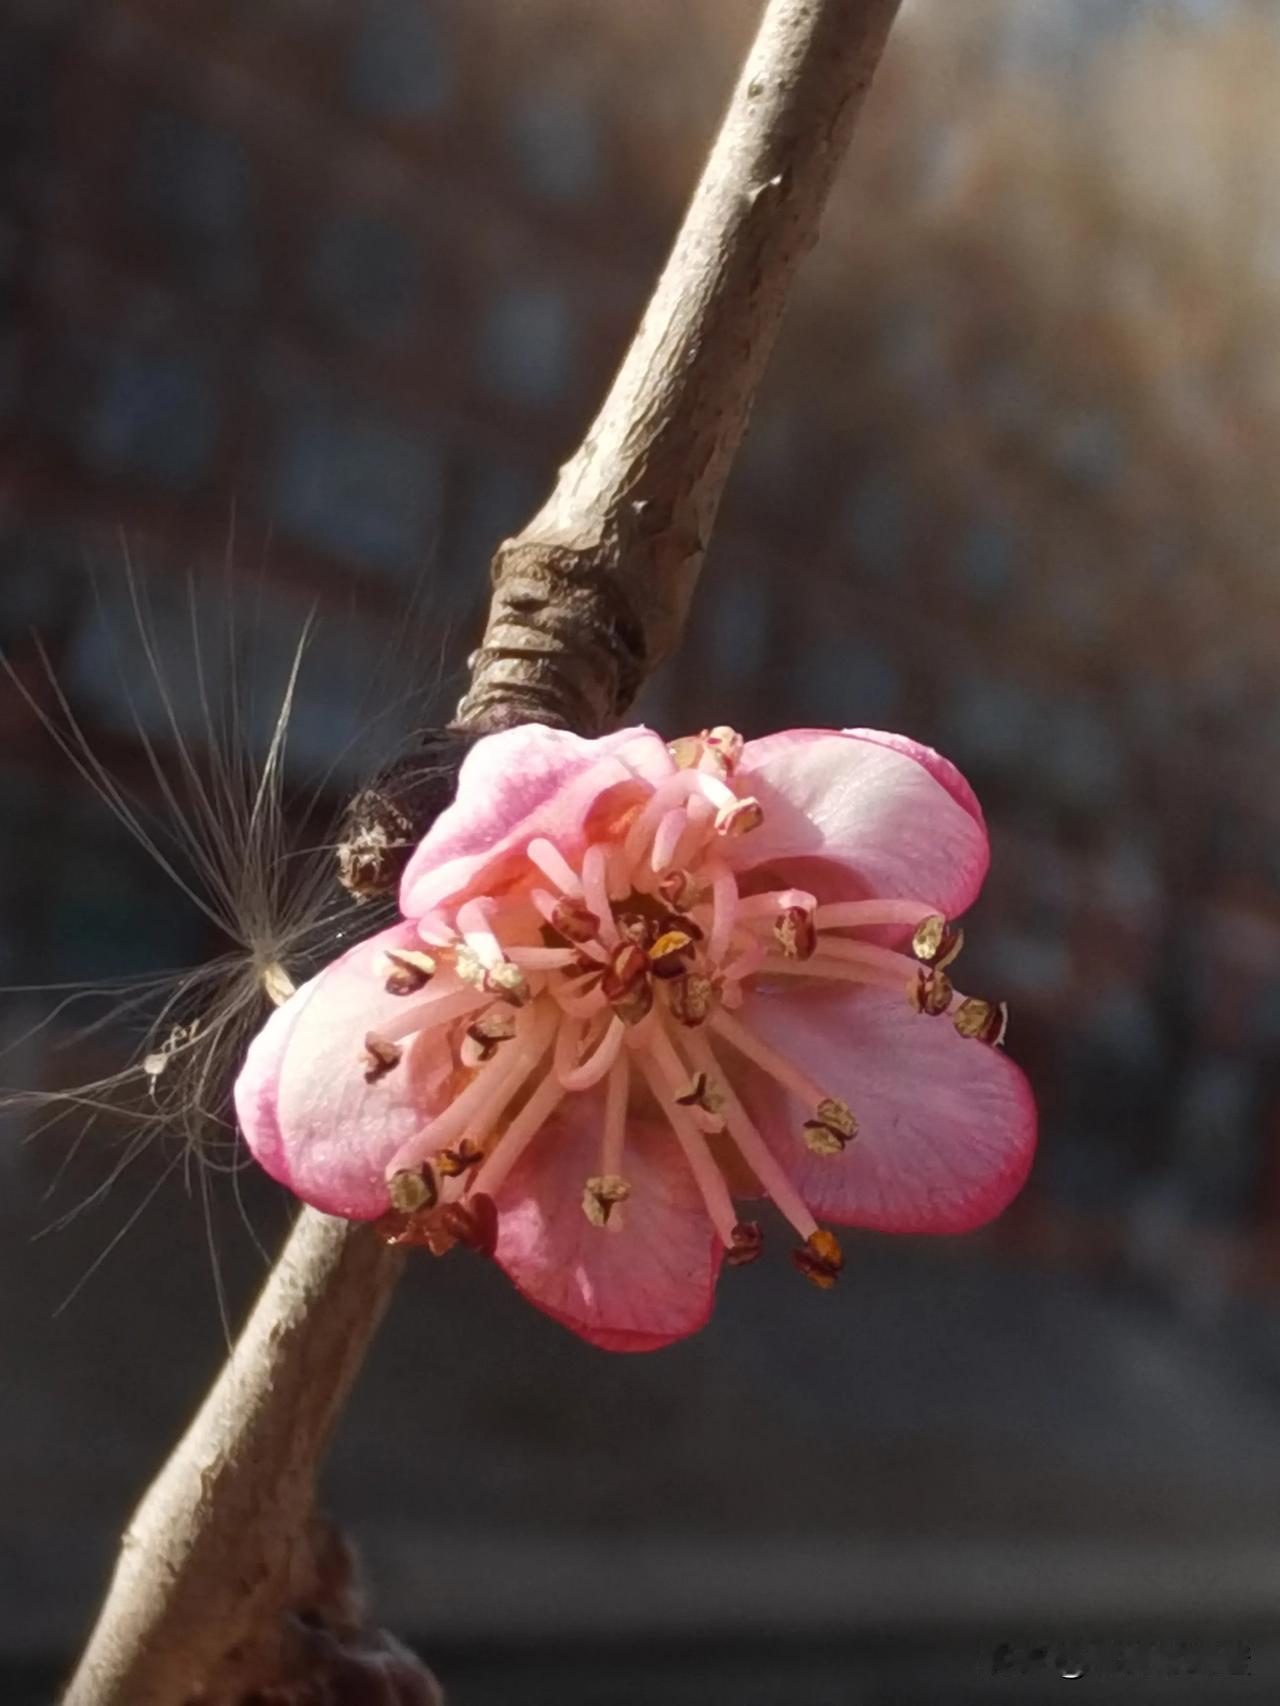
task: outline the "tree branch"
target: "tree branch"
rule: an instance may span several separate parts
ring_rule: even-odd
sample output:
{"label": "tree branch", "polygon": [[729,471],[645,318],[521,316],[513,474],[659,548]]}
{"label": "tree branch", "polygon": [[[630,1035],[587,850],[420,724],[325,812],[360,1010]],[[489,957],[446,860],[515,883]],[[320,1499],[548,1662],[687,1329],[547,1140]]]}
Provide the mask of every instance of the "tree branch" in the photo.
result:
{"label": "tree branch", "polygon": [[731,465],[800,260],[816,239],[821,213],[900,0],[771,0],[663,274],[599,414],[537,517],[496,552],[491,615],[458,720],[486,730],[533,719],[597,733],[613,725],[680,634]]}
{"label": "tree branch", "polygon": [[351,1591],[340,1555],[314,1527],[314,1481],[331,1433],[403,1264],[400,1254],[383,1246],[365,1225],[349,1223],[304,1208],[234,1350],[187,1432],[150,1488],[127,1529],[107,1601],[65,1700],[66,1706],[180,1706],[207,1698],[216,1672],[219,1699],[236,1700],[238,1676],[283,1676],[305,1664],[305,1623],[282,1622],[283,1609],[340,1625],[353,1608],[340,1603]]}
{"label": "tree branch", "polygon": [[[602,409],[542,511],[495,556],[493,607],[457,723],[477,732],[535,719],[596,734],[620,718],[647,675],[678,640],[726,479],[800,258],[814,241],[822,209],[899,0],[771,0],[668,263]],[[314,1515],[314,1481],[330,1435],[401,1266],[365,1226],[344,1224],[305,1208],[225,1370],[132,1520],[105,1605],[64,1706],[227,1706],[269,1683],[289,1705],[345,1698],[334,1679],[377,1671],[387,1701],[430,1701],[428,1675],[389,1637],[366,1632],[344,1552]],[[387,801],[391,839],[426,827],[412,802]]]}

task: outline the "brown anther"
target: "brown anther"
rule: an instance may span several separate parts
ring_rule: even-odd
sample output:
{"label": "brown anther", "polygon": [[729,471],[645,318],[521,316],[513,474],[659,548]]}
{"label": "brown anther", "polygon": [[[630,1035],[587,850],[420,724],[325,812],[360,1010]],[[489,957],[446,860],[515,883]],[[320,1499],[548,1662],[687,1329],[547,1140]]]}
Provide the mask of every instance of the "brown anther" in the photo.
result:
{"label": "brown anther", "polygon": [[922,966],[915,981],[908,991],[909,1002],[918,1013],[937,1017],[947,1012],[952,998],[953,990],[950,980],[943,971]]}
{"label": "brown anther", "polygon": [[785,957],[791,959],[806,960],[812,956],[817,946],[817,934],[812,911],[805,907],[794,906],[781,910],[774,924],[773,934]]}
{"label": "brown anther", "polygon": [[601,980],[601,987],[607,999],[612,1002],[617,1001],[630,994],[646,979],[649,965],[648,957],[643,948],[633,942],[623,942],[614,952]]}
{"label": "brown anther", "polygon": [[753,797],[744,797],[724,806],[717,811],[714,823],[715,833],[724,836],[741,836],[758,828],[764,822],[764,811],[758,800]]}
{"label": "brown anther", "polygon": [[550,919],[551,927],[567,941],[577,944],[595,939],[600,930],[600,920],[579,897],[563,896],[555,902]]}
{"label": "brown anther", "polygon": [[460,1051],[462,1066],[472,1069],[491,1060],[502,1043],[513,1038],[516,1031],[516,1021],[507,1013],[489,1010],[467,1028]]}
{"label": "brown anther", "polygon": [[425,988],[435,974],[437,967],[435,959],[427,953],[409,949],[386,950],[384,955],[387,971],[384,986],[387,993],[397,996],[406,996],[414,994]]}
{"label": "brown anther", "polygon": [[668,982],[670,1012],[678,1022],[690,1028],[701,1026],[710,1015],[714,1004],[715,991],[711,980],[703,974],[693,972]]}
{"label": "brown anther", "polygon": [[365,1082],[370,1085],[377,1083],[398,1065],[402,1057],[402,1049],[395,1043],[381,1037],[376,1032],[368,1032],[364,1040]]}
{"label": "brown anther", "polygon": [[457,1146],[444,1148],[437,1154],[435,1163],[437,1172],[443,1177],[448,1178],[457,1177],[479,1165],[483,1158],[483,1151],[469,1139],[463,1138]]}
{"label": "brown anther", "polygon": [[496,1248],[498,1225],[496,1206],[492,1198],[485,1193],[477,1193],[463,1200],[446,1204],[439,1215],[445,1230],[458,1242],[479,1254],[492,1257]]}
{"label": "brown anther", "polygon": [[733,1243],[726,1248],[724,1259],[727,1265],[735,1267],[748,1265],[757,1260],[763,1250],[763,1230],[758,1222],[738,1222],[733,1229]]}
{"label": "brown anther", "polygon": [[413,1215],[392,1208],[372,1222],[372,1229],[376,1237],[385,1245],[391,1247],[418,1244]]}
{"label": "brown anther", "polygon": [[483,980],[483,989],[512,1006],[523,1007],[532,997],[532,992],[524,972],[512,962],[503,961],[496,966],[486,970]]}
{"label": "brown anther", "polygon": [[592,1176],[585,1181],[581,1209],[591,1225],[602,1228],[608,1225],[614,1208],[631,1196],[631,1184],[621,1175]]}
{"label": "brown anther", "polygon": [[993,1002],[969,996],[962,1001],[953,1016],[955,1027],[961,1036],[978,1040],[992,1046],[1001,1046],[1004,1041],[1008,1020],[1008,1007],[1006,1002]]}
{"label": "brown anther", "polygon": [[744,737],[737,731],[727,725],[718,725],[704,732],[702,737],[706,747],[715,752],[722,761],[728,774],[732,774],[740,761],[745,743]]}
{"label": "brown anther", "polygon": [[675,1097],[675,1102],[682,1106],[695,1106],[712,1115],[718,1114],[724,1106],[724,1096],[715,1086],[707,1074],[701,1071],[696,1074],[689,1090]]}
{"label": "brown anther", "polygon": [[935,914],[922,919],[912,937],[912,952],[918,960],[938,971],[951,964],[963,947],[964,935],[960,926],[949,924],[943,916]]}
{"label": "brown anther", "polygon": [[700,736],[684,736],[670,742],[667,750],[678,769],[695,769],[703,752],[703,742]]}
{"label": "brown anther", "polygon": [[647,951],[657,935],[657,926],[653,919],[637,912],[617,913],[615,920],[619,932],[625,941],[632,943]]}
{"label": "brown anther", "polygon": [[803,1135],[806,1146],[814,1153],[826,1156],[838,1155],[857,1135],[857,1123],[847,1104],[835,1098],[824,1098],[818,1105],[812,1118],[804,1122]]}
{"label": "brown anther", "polygon": [[483,988],[487,973],[484,965],[470,948],[465,945],[459,945],[453,951],[453,963],[456,974],[460,980],[476,988]]}
{"label": "brown anther", "polygon": [[524,1006],[531,998],[532,992],[523,971],[511,962],[503,961],[492,967],[486,966],[469,947],[463,945],[454,950],[454,968],[461,981],[518,1007]]}
{"label": "brown anther", "polygon": [[685,929],[668,929],[661,934],[648,950],[648,957],[653,974],[660,978],[678,977],[688,970],[687,962],[694,949],[694,939]]}
{"label": "brown anther", "polygon": [[393,1209],[403,1214],[412,1214],[423,1209],[433,1208],[438,1200],[438,1186],[435,1175],[429,1164],[425,1163],[419,1168],[399,1170],[388,1180],[388,1196]]}
{"label": "brown anther", "polygon": [[658,896],[671,908],[678,911],[692,898],[693,881],[689,873],[682,869],[673,869],[666,872],[661,878],[657,886]]}
{"label": "brown anther", "polygon": [[647,1017],[653,1006],[654,996],[652,982],[646,978],[612,1002],[613,1011],[627,1026],[634,1026]]}
{"label": "brown anther", "polygon": [[819,1228],[808,1237],[805,1244],[791,1251],[793,1264],[819,1289],[832,1290],[843,1267],[843,1255],[836,1237],[827,1229]]}
{"label": "brown anther", "polygon": [[428,1250],[437,1257],[446,1254],[456,1241],[442,1223],[442,1212],[433,1201],[413,1211],[406,1211],[393,1207],[372,1223],[372,1229],[381,1242],[391,1247],[420,1248]]}

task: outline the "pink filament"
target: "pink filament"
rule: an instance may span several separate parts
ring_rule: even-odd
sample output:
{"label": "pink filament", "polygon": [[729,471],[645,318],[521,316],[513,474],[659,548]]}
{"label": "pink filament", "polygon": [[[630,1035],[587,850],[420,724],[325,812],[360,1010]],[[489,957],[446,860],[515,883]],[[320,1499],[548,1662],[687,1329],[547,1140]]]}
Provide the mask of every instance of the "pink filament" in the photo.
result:
{"label": "pink filament", "polygon": [[797,889],[786,889],[740,897],[739,905],[739,917],[744,920],[766,919],[772,923],[784,911],[798,909],[811,913],[817,911],[817,903],[813,894]]}
{"label": "pink filament", "polygon": [[895,950],[870,943],[831,936],[821,936],[817,945],[817,953],[840,960],[876,967],[895,973],[909,983],[921,970],[920,962]]}
{"label": "pink filament", "polygon": [[432,1121],[397,1150],[386,1170],[388,1177],[405,1168],[412,1167],[453,1140],[496,1119],[544,1051],[550,1039],[551,1022],[549,1016],[536,1021],[525,1036],[506,1042],[493,1061],[479,1068],[473,1081]]}
{"label": "pink filament", "polygon": [[576,872],[555,846],[546,838],[538,837],[530,841],[526,849],[527,856],[543,873],[546,877],[566,894],[576,896],[582,893],[582,884]]}
{"label": "pink filament", "polygon": [[687,1117],[688,1111],[673,1100],[681,1087],[679,1080],[674,1086],[669,1083],[669,1075],[660,1068],[655,1051],[640,1054],[641,1067],[655,1097],[669,1121],[692,1173],[715,1229],[726,1247],[732,1247],[737,1218],[725,1181],[696,1125]]}
{"label": "pink filament", "polygon": [[657,787],[629,829],[622,848],[627,871],[634,871],[662,819],[671,808],[690,797],[703,794],[706,786],[712,779],[694,770],[679,770]]}
{"label": "pink filament", "polygon": [[687,825],[671,862],[681,867],[687,867],[693,863],[713,830],[715,811],[710,802],[700,795],[695,795],[689,800],[687,810]]}
{"label": "pink filament", "polygon": [[587,987],[590,979],[574,984],[562,984],[553,988],[554,998],[563,1012],[574,1018],[585,1018],[601,1012],[607,1006],[607,998],[598,983],[593,987]]}
{"label": "pink filament", "polygon": [[716,1057],[704,1037],[690,1032],[687,1045],[697,1064],[712,1077],[724,1098],[724,1120],[737,1147],[764,1190],[802,1238],[806,1239],[817,1230],[817,1223],[797,1189],[782,1168],[751,1121],[728,1080],[721,1074]]}
{"label": "pink filament", "polygon": [[587,1028],[585,1021],[575,1017],[571,1017],[559,1024],[556,1035],[553,1060],[553,1071],[557,1079],[563,1084],[565,1075],[576,1067],[580,1047]]}
{"label": "pink filament", "polygon": [[812,1112],[827,1098],[827,1093],[785,1056],[774,1049],[738,1019],[720,1009],[713,1013],[708,1023],[741,1054],[759,1066],[799,1100]]}
{"label": "pink filament", "polygon": [[619,936],[613,917],[608,888],[609,850],[603,843],[595,843],[587,849],[582,866],[582,877],[584,896],[587,907],[599,919],[599,938],[610,947],[617,944]]}
{"label": "pink filament", "polygon": [[814,921],[818,930],[837,928],[895,924],[916,925],[925,918],[939,913],[939,909],[925,902],[908,899],[875,899],[853,902],[841,902],[818,905]]}
{"label": "pink filament", "polygon": [[563,969],[575,964],[579,957],[577,948],[561,948],[542,946],[514,946],[506,949],[506,959],[523,970],[548,970]]}
{"label": "pink filament", "polygon": [[475,1175],[469,1191],[493,1195],[500,1187],[524,1152],[567,1092],[554,1076],[548,1076],[535,1090],[523,1108],[515,1116]]}
{"label": "pink filament", "polygon": [[712,965],[719,965],[728,950],[738,909],[738,893],[736,880],[731,872],[721,866],[715,870],[712,887],[713,910],[711,931],[708,939],[707,954]]}
{"label": "pink filament", "polygon": [[600,1169],[603,1176],[622,1175],[625,1144],[626,1118],[629,1097],[630,1071],[628,1056],[625,1051],[620,1051],[610,1066],[606,1092],[601,1149]]}
{"label": "pink filament", "polygon": [[435,1029],[492,1003],[495,997],[489,992],[469,987],[455,987],[407,1006],[404,1012],[391,1015],[387,1021],[377,1027],[376,1034],[388,1041],[395,1041],[419,1031]]}
{"label": "pink filament", "polygon": [[566,1090],[581,1091],[595,1084],[609,1072],[620,1053],[627,1029],[622,1020],[613,1016],[593,1051],[577,1066],[567,1070],[557,1066],[559,1081]]}
{"label": "pink filament", "polygon": [[682,807],[675,807],[664,815],[659,824],[654,838],[650,862],[653,872],[660,874],[669,867],[689,821],[688,812]]}
{"label": "pink filament", "polygon": [[493,931],[491,919],[495,904],[489,897],[479,897],[464,902],[457,910],[457,927],[467,945],[482,965],[491,970],[502,964],[505,958],[504,950]]}
{"label": "pink filament", "polygon": [[881,967],[833,958],[825,959],[818,955],[804,961],[791,960],[781,956],[768,955],[760,969],[764,976],[800,977],[868,985],[894,991],[905,995],[911,986],[912,978],[906,971],[900,974]]}

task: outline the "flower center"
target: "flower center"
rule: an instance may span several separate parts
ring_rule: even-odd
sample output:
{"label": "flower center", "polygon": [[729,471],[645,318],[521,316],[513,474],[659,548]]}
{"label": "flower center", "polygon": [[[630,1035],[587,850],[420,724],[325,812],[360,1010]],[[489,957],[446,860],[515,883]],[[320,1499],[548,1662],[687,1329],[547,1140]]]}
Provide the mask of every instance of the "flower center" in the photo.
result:
{"label": "flower center", "polygon": [[[633,1188],[627,1176],[627,1117],[637,1088],[644,1086],[672,1131],[731,1264],[754,1261],[763,1242],[758,1224],[739,1220],[718,1155],[731,1150],[800,1236],[795,1263],[815,1284],[828,1289],[842,1267],[839,1245],[815,1218],[749,1115],[721,1055],[752,1063],[803,1106],[802,1140],[817,1155],[837,1158],[858,1135],[854,1111],[754,1032],[737,1014],[752,981],[796,977],[893,988],[924,1016],[950,1015],[965,1035],[999,1041],[1000,1010],[956,996],[944,969],[959,950],[961,935],[925,903],[895,898],[823,905],[799,888],[742,894],[725,850],[764,821],[760,803],[733,786],[742,737],[717,728],[672,746],[678,769],[598,839],[575,849],[534,837],[524,850],[526,872],[500,895],[473,896],[420,922],[427,952],[388,955],[387,990],[406,997],[403,1020],[365,1038],[365,1078],[372,1083],[399,1069],[406,1051],[444,1048],[460,1087],[440,1113],[398,1151],[387,1171],[393,1210],[382,1230],[392,1240],[446,1245],[455,1238],[491,1252],[497,1232],[493,1198],[565,1097],[604,1085],[598,1166],[583,1182],[581,1211],[603,1237],[623,1227]],[[857,932],[887,925],[912,929],[912,951],[906,954],[859,937]]]}

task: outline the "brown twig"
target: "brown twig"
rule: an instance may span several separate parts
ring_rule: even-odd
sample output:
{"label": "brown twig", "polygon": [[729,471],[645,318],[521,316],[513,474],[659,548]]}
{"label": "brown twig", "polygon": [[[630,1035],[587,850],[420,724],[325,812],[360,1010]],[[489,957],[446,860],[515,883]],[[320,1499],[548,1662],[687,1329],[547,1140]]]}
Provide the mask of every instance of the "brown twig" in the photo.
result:
{"label": "brown twig", "polygon": [[[814,240],[823,206],[899,0],[771,0],[668,263],[601,411],[542,511],[495,556],[493,607],[458,724],[481,731],[535,719],[595,734],[611,725],[679,636],[728,472],[800,258]],[[296,1706],[343,1699],[341,1675],[378,1674],[386,1700],[429,1700],[428,1676],[391,1640],[364,1632],[337,1546],[314,1516],[314,1481],[327,1441],[394,1283],[399,1263],[368,1231],[304,1210],[226,1368],[133,1518],[101,1616],[64,1706],[225,1706],[252,1698]]]}
{"label": "brown twig", "polygon": [[105,1607],[67,1695],[66,1706],[173,1706],[235,1699],[237,1677],[284,1676],[299,1664],[282,1611],[305,1615],[315,1607],[329,1623],[336,1588],[326,1567],[331,1547],[315,1544],[314,1479],[334,1425],[398,1276],[401,1260],[367,1229],[304,1209],[224,1369],[128,1526]]}
{"label": "brown twig", "polygon": [[722,494],[800,260],[816,239],[822,210],[900,0],[771,0],[667,264],[601,410],[540,513],[494,557],[494,601],[458,720],[485,729],[536,720],[596,733],[612,725],[680,635]]}

